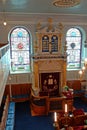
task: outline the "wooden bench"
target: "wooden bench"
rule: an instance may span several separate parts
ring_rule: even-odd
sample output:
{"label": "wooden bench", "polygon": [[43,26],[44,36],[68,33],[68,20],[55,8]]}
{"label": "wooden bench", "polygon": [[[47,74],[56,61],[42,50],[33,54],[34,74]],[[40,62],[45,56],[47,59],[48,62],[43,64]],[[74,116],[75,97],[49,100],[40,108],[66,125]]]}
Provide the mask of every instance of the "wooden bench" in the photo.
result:
{"label": "wooden bench", "polygon": [[31,84],[26,83],[24,84],[11,84],[11,95],[9,89],[9,85],[6,85],[5,91],[4,95],[5,95],[9,94],[10,98],[10,101],[19,102],[21,102],[26,101],[30,99],[31,88]]}
{"label": "wooden bench", "polygon": [[68,87],[73,89],[73,96],[76,97],[81,97],[82,98],[83,97],[85,92],[82,88],[81,82],[83,81],[77,80],[69,80],[68,79],[67,84]]}

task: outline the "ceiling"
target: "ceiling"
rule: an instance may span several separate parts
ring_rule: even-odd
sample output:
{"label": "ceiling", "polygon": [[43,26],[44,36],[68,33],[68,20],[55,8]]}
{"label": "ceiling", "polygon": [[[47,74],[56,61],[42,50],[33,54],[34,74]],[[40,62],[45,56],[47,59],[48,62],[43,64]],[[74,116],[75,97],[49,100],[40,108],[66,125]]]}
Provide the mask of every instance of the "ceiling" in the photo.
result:
{"label": "ceiling", "polygon": [[0,0],[0,12],[4,12],[3,11],[10,13],[21,13],[36,14],[70,14],[68,15],[74,14],[83,15],[87,15],[87,0],[80,0],[81,2],[80,4],[74,7],[66,8],[54,7],[52,4],[52,0]]}

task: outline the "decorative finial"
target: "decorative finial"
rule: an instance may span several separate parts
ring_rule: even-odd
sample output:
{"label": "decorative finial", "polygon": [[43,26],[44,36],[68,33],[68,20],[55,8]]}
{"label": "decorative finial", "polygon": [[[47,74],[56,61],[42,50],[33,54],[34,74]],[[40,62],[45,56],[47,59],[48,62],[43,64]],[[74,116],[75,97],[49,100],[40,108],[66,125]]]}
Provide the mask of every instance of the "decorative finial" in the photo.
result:
{"label": "decorative finial", "polygon": [[37,25],[36,29],[37,31],[41,29],[41,25],[40,21]]}
{"label": "decorative finial", "polygon": [[63,31],[63,27],[64,28],[62,23],[59,23],[58,27],[61,33]]}
{"label": "decorative finial", "polygon": [[48,18],[48,22],[52,24],[52,18]]}
{"label": "decorative finial", "polygon": [[53,28],[52,22],[52,18],[49,18],[48,21],[48,31],[52,30]]}
{"label": "decorative finial", "polygon": [[67,41],[65,41],[64,50],[65,55],[66,54],[67,48]]}

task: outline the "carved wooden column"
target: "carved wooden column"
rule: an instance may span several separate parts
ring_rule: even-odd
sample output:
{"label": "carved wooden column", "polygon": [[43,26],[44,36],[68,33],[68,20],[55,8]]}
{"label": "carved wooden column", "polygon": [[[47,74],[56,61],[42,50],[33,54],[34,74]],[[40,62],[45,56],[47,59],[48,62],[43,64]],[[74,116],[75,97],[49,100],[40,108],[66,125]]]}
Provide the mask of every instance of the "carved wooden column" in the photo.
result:
{"label": "carved wooden column", "polygon": [[34,87],[37,88],[39,87],[39,83],[38,85],[39,81],[39,77],[38,68],[38,62],[35,62],[34,65]]}

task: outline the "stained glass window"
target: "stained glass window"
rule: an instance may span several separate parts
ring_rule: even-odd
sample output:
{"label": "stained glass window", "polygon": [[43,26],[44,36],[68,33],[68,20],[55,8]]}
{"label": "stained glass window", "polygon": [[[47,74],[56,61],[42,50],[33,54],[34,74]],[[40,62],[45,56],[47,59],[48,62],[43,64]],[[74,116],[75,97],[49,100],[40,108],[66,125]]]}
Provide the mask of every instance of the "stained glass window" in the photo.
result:
{"label": "stained glass window", "polygon": [[52,52],[57,52],[58,50],[58,37],[55,35],[53,35],[51,39],[52,43]]}
{"label": "stained glass window", "polygon": [[10,46],[11,62],[11,72],[18,73],[29,72],[30,70],[30,35],[29,33],[25,28],[21,27],[17,27],[13,29],[10,34]]}
{"label": "stained glass window", "polygon": [[79,69],[81,64],[81,52],[82,42],[82,38],[81,40],[82,36],[80,30],[76,28],[70,28],[67,32],[66,36],[67,46],[67,56],[68,54],[67,59],[67,68],[70,69]]}
{"label": "stained glass window", "polygon": [[46,35],[45,34],[42,38],[42,52],[48,52],[49,50],[49,37]]}

